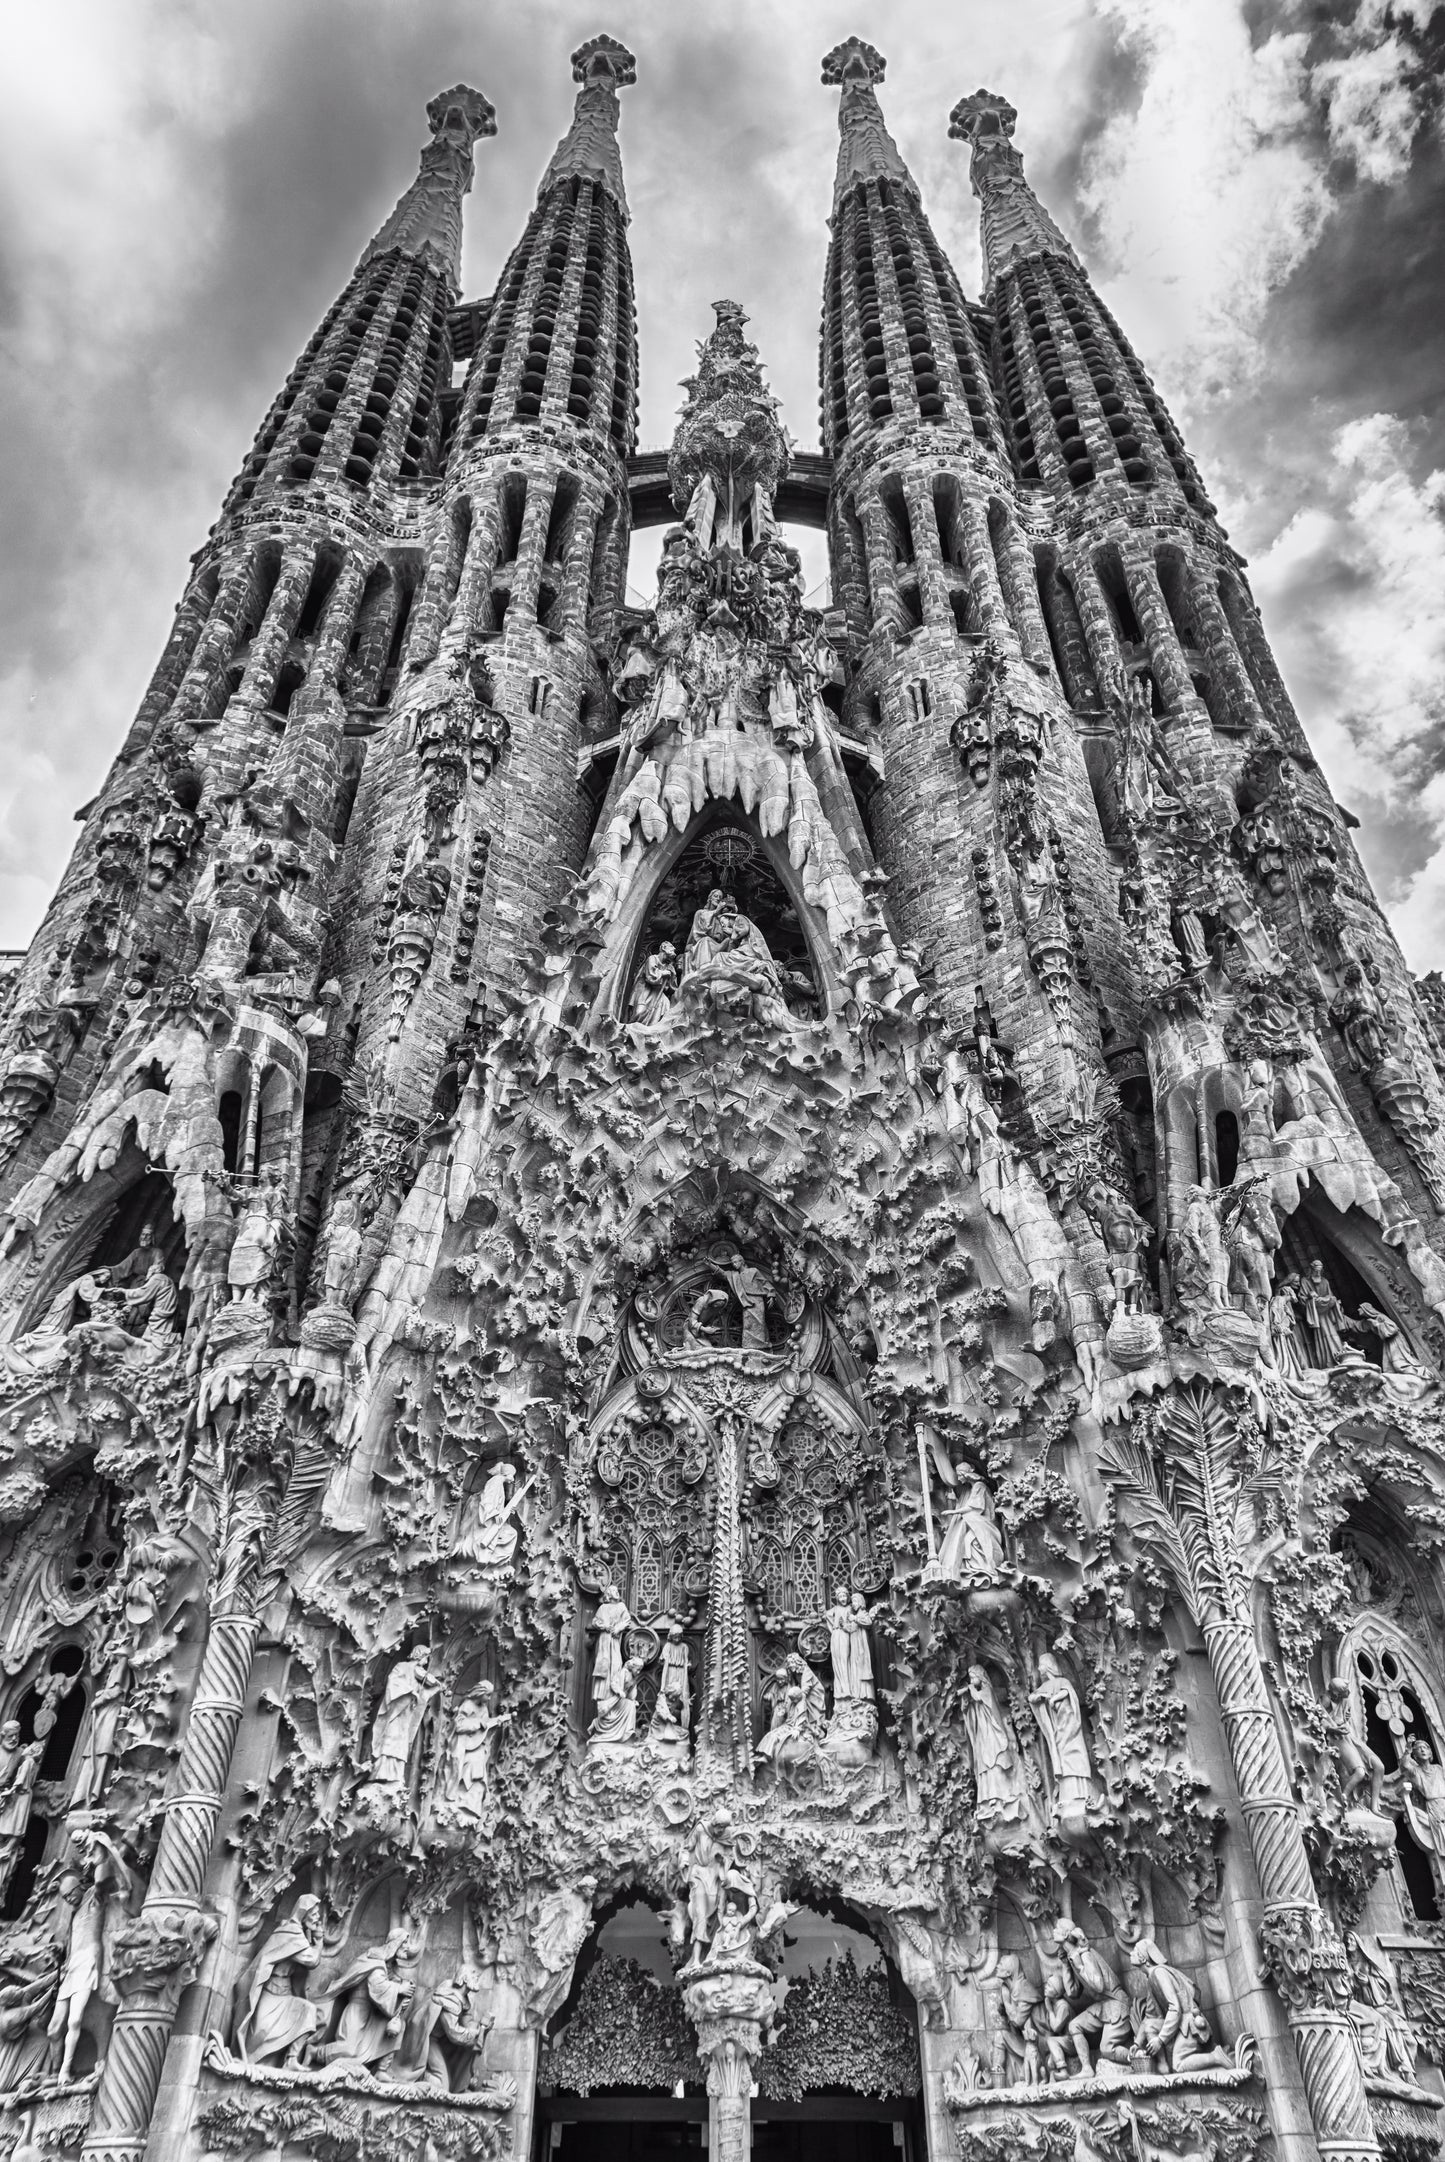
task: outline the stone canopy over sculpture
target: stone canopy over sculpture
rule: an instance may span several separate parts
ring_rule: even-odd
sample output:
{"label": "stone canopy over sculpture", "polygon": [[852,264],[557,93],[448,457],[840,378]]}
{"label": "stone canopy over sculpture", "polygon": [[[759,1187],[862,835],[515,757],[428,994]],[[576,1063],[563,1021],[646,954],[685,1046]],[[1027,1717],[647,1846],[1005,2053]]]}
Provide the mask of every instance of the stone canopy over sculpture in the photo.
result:
{"label": "stone canopy over sculpture", "polygon": [[[634,56],[600,32],[572,56],[577,105],[491,298],[460,298],[461,210],[493,109],[463,84],[434,98],[419,171],[296,365],[200,553],[159,667],[5,1009],[0,1084],[0,2112],[23,2156],[357,2162],[580,2161],[594,2125],[707,2112],[709,2153],[745,2162],[755,2113],[897,2125],[914,2155],[1051,2162],[1423,2162],[1438,2144],[1445,2029],[1445,1809],[1443,984],[1413,981],[1381,919],[1178,428],[1024,171],[1012,105],[982,90],[953,109],[982,207],[985,290],[966,301],[882,109],[883,55],[851,36],[823,62],[841,132],[824,282],[821,455],[795,450],[738,301],[714,305],[665,464],[672,505],[650,607],[625,586],[631,524],[667,511],[660,459],[636,453],[636,309],[617,123]],[[826,517],[831,597],[813,606],[787,519]]]}

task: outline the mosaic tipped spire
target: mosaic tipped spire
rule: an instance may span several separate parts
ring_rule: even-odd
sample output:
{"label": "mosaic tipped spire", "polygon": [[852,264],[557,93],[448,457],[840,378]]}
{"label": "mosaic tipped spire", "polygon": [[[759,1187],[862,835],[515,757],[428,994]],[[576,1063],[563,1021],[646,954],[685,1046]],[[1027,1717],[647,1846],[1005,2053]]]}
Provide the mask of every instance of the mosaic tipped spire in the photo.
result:
{"label": "mosaic tipped spire", "polygon": [[893,180],[918,196],[917,187],[885,123],[874,86],[883,80],[887,62],[878,50],[857,37],[849,37],[827,54],[822,63],[823,85],[842,88],[839,112],[840,142],[834,194],[835,205],[854,183],[881,178]]}
{"label": "mosaic tipped spire", "polygon": [[972,144],[971,183],[982,204],[982,239],[987,276],[991,279],[1018,260],[1031,255],[1054,254],[1078,262],[1073,249],[1024,176],[1022,157],[1011,141],[1018,114],[1007,99],[982,89],[957,102],[950,115],[949,137]]}
{"label": "mosaic tipped spire", "polygon": [[561,180],[576,178],[594,180],[610,192],[626,216],[627,207],[617,135],[619,112],[617,91],[636,82],[636,58],[623,44],[604,33],[585,42],[571,57],[573,78],[579,85],[573,119],[545,172],[539,193],[544,195]]}
{"label": "mosaic tipped spire", "polygon": [[426,110],[433,138],[422,152],[418,175],[363,252],[361,263],[395,250],[423,261],[459,286],[462,227],[461,201],[470,190],[473,174],[472,148],[476,141],[497,134],[495,108],[482,93],[466,85],[458,85],[433,97]]}

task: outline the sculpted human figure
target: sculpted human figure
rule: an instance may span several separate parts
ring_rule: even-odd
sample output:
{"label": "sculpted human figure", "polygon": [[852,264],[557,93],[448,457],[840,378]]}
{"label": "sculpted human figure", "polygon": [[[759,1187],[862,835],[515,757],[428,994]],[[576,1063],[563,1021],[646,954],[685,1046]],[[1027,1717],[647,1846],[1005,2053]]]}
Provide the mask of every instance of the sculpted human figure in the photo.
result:
{"label": "sculpted human figure", "polygon": [[1445,1768],[1435,1759],[1426,1741],[1416,1740],[1407,1745],[1401,1774],[1410,1825],[1422,1842],[1433,1851],[1438,1865],[1445,1866]]}
{"label": "sculpted human figure", "polygon": [[657,1027],[670,1015],[679,980],[675,947],[669,942],[664,942],[644,962],[633,985],[628,1006],[628,1019],[639,1026]]}
{"label": "sculpted human figure", "polygon": [[401,1787],[408,1784],[414,1751],[426,1713],[439,1692],[430,1679],[430,1654],[423,1644],[391,1670],[372,1728],[372,1779],[380,1784]]}
{"label": "sculpted human figure", "polygon": [[938,1572],[945,1581],[965,1585],[989,1585],[997,1583],[1006,1565],[1002,1539],[996,1524],[990,1492],[985,1481],[975,1476],[960,1484],[946,1524],[938,1556]]}
{"label": "sculpted human figure", "polygon": [[[71,2079],[86,2012],[100,1990],[104,1966],[107,1899],[114,1885],[114,1864],[108,1856],[86,1876],[68,1870],[60,1881],[60,1899],[71,1911],[63,1963],[46,2032],[49,2065],[62,2087]],[[122,1870],[121,1891],[129,1881],[129,1873]]]}
{"label": "sculpted human figure", "polygon": [[510,1714],[497,1714],[491,1709],[496,1695],[493,1684],[483,1680],[476,1685],[475,1692],[457,1705],[453,1718],[442,1797],[452,1815],[477,1822],[484,1816],[488,1797],[494,1732],[510,1722]]}
{"label": "sculpted human figure", "polygon": [[138,1326],[147,1340],[168,1337],[174,1334],[179,1304],[179,1293],[167,1271],[162,1257],[158,1250],[153,1253],[147,1274],[140,1284],[125,1294],[123,1314],[128,1327]]}
{"label": "sculpted human figure", "polygon": [[504,1459],[493,1465],[480,1491],[464,1509],[452,1550],[455,1556],[476,1562],[486,1569],[505,1568],[512,1560],[520,1537],[516,1524],[510,1520],[513,1486],[517,1476],[515,1466]]}
{"label": "sculpted human figure", "polygon": [[706,978],[715,998],[729,1004],[729,989],[750,995],[755,1016],[766,1021],[787,1013],[781,998],[782,976],[760,927],[740,911],[732,894],[716,887],[694,916],[683,956],[682,985]]}
{"label": "sculpted human figure", "polygon": [[1017,1954],[1003,1953],[998,1960],[996,1971],[998,2025],[994,2033],[992,2070],[995,2084],[1039,2085],[1044,2078],[1043,2047],[1047,2032],[1042,1990],[1030,1977]]}
{"label": "sculpted human figure", "polygon": [[591,1693],[594,1705],[594,1718],[621,1695],[621,1681],[624,1662],[623,1642],[626,1630],[633,1626],[633,1619],[615,1584],[609,1583],[604,1590],[603,1598],[590,1625],[598,1637],[593,1667]]}
{"label": "sculpted human figure", "polygon": [[363,1242],[359,1201],[354,1193],[345,1190],[334,1202],[326,1228],[322,1278],[324,1301],[329,1304],[350,1305],[357,1289],[356,1280]]}
{"label": "sculpted human figure", "polygon": [[1246,1155],[1266,1155],[1274,1135],[1273,1086],[1269,1063],[1263,1059],[1253,1059],[1248,1066],[1240,1104],[1240,1125]]}
{"label": "sculpted human figure", "polygon": [[354,2066],[385,2078],[388,2064],[401,2042],[412,1997],[411,1980],[401,1971],[410,1947],[408,1930],[403,1926],[393,1930],[384,1942],[362,1953],[344,1971],[326,1994],[341,2004],[335,2039],[314,2053],[321,2064]]}
{"label": "sculpted human figure", "polygon": [[[387,2079],[402,2084],[416,2084],[435,2091],[464,2093],[471,2083],[475,2054],[482,2046],[490,2026],[473,2011],[476,1984],[469,1971],[464,1969],[455,1979],[440,1981],[413,2003],[403,2042],[387,2067]],[[448,2060],[444,2043],[458,2053],[455,2074]]]}
{"label": "sculpted human figure", "polygon": [[1382,1370],[1387,1374],[1419,1380],[1434,1379],[1427,1368],[1413,1358],[1399,1324],[1369,1301],[1361,1301],[1357,1318],[1359,1326],[1374,1335],[1380,1347]]}
{"label": "sculpted human figure", "polygon": [[1218,2046],[1200,2006],[1198,1993],[1189,1977],[1166,1960],[1154,1940],[1144,1937],[1135,1942],[1130,1955],[1131,1966],[1141,1978],[1145,1989],[1140,2002],[1138,2045],[1161,2071],[1177,2073],[1228,2067],[1232,2061],[1227,2052]]}
{"label": "sculpted human figure", "polygon": [[280,2060],[289,2065],[306,2063],[324,2015],[324,2006],[305,1997],[306,1982],[321,1958],[322,1910],[319,1898],[307,1893],[298,1899],[291,1916],[275,1928],[265,1940],[245,1983],[244,2006],[235,2031],[235,2048],[238,2056],[257,2063]]}
{"label": "sculpted human figure", "polygon": [[1046,1748],[1053,1781],[1053,1810],[1060,1823],[1082,1824],[1092,1782],[1092,1769],[1078,1694],[1052,1654],[1044,1652],[1038,1658],[1038,1682],[1029,1695]]}
{"label": "sculpted human figure", "polygon": [[1150,1239],[1150,1228],[1142,1216],[1102,1177],[1091,1180],[1083,1197],[1086,1208],[1106,1249],[1116,1302],[1124,1312],[1136,1312],[1144,1305],[1145,1283],[1142,1258]]}
{"label": "sculpted human figure", "polygon": [[1283,1275],[1277,1280],[1269,1302],[1268,1315],[1271,1348],[1277,1370],[1285,1381],[1301,1381],[1308,1370],[1308,1362],[1299,1327],[1298,1280],[1292,1275]]}
{"label": "sculpted human figure", "polygon": [[732,1861],[723,1867],[714,1931],[707,1955],[707,1963],[713,1966],[732,1959],[748,1958],[754,1955],[758,1906],[756,1887],[751,1877]]}
{"label": "sculpted human figure", "polygon": [[988,1673],[981,1665],[975,1664],[968,1669],[967,1696],[963,1716],[973,1769],[978,1821],[986,1827],[993,1824],[1018,1822],[1024,1814],[1024,1775]]}
{"label": "sculpted human figure", "polygon": [[260,1297],[272,1279],[282,1235],[283,1188],[281,1171],[273,1166],[262,1172],[256,1184],[247,1192],[227,1265],[227,1281],[234,1298]]}
{"label": "sculpted human figure", "polygon": [[33,1791],[44,1741],[22,1742],[19,1721],[11,1719],[0,1724],[0,1888],[7,1884],[19,1854],[30,1816]]}
{"label": "sculpted human figure", "polygon": [[790,1653],[785,1662],[782,1683],[773,1693],[771,1724],[756,1746],[755,1758],[759,1763],[771,1764],[781,1779],[792,1785],[798,1773],[817,1765],[819,1748],[827,1729],[826,1696],[821,1679],[798,1653]]}
{"label": "sculpted human figure", "polygon": [[772,1283],[764,1271],[748,1263],[735,1247],[724,1254],[719,1265],[742,1316],[742,1349],[768,1349],[766,1315],[767,1296]]}
{"label": "sculpted human figure", "polygon": [[118,1660],[108,1668],[94,1695],[68,1806],[71,1812],[91,1810],[98,1805],[105,1786],[127,1691],[128,1672],[124,1660]]}
{"label": "sculpted human figure", "polygon": [[1196,1184],[1188,1188],[1182,1221],[1170,1241],[1171,1280],[1175,1302],[1185,1315],[1187,1331],[1194,1332],[1209,1314],[1225,1306],[1228,1263],[1224,1253],[1215,1199],[1206,1188]]}
{"label": "sculpted human figure", "polygon": [[1348,1319],[1325,1274],[1323,1263],[1317,1258],[1309,1264],[1298,1285],[1297,1298],[1306,1333],[1312,1365],[1322,1369],[1335,1366],[1345,1355],[1345,1335]]}
{"label": "sculpted human figure", "polygon": [[5,1933],[0,1955],[0,2095],[11,2095],[41,2072],[52,2051],[41,2026],[57,1985],[58,1947],[53,1939],[36,1929],[13,1925]]}
{"label": "sculpted human figure", "polygon": [[680,1625],[672,1623],[663,1642],[658,1688],[647,1736],[648,1742],[675,1755],[685,1755],[689,1744],[690,1712],[690,1678],[686,1637]]}
{"label": "sculpted human figure", "polygon": [[606,1692],[596,1692],[596,1712],[589,1735],[592,1742],[613,1744],[630,1742],[635,1740],[638,1714],[637,1685],[644,1662],[640,1657],[630,1657],[624,1660],[613,1684]]}
{"label": "sculpted human figure", "polygon": [[1341,1724],[1335,1753],[1344,1808],[1365,1807],[1378,1817],[1383,1811],[1382,1787],[1388,1771],[1382,1759],[1355,1730],[1350,1685],[1343,1676],[1335,1676],[1328,1685],[1328,1696]]}
{"label": "sculpted human figure", "polygon": [[1358,1935],[1351,1931],[1344,1940],[1351,1967],[1352,1993],[1348,2011],[1366,2079],[1398,2082],[1417,2087],[1415,2071],[1416,2036],[1400,2004],[1391,1961],[1382,1951],[1374,1950]]}
{"label": "sculpted human figure", "polygon": [[1046,1984],[1045,1996],[1049,2007],[1049,2054],[1056,2077],[1068,2077],[1067,2046],[1072,2043],[1080,2070],[1086,2077],[1094,2071],[1094,2055],[1102,2062],[1128,2064],[1132,2034],[1131,2003],[1126,1989],[1077,1925],[1062,1918],[1055,1925],[1052,1940],[1059,1965]]}
{"label": "sculpted human figure", "polygon": [[726,1865],[726,1854],[705,1824],[699,1823],[693,1835],[687,1866],[687,1911],[691,1940],[695,1953],[699,1954],[712,1935],[718,1911]]}
{"label": "sculpted human figure", "polygon": [[872,1616],[860,1592],[849,1593],[844,1585],[838,1583],[834,1590],[834,1605],[827,1610],[825,1618],[829,1625],[834,1697],[835,1705],[848,1701],[871,1702],[875,1695],[874,1679],[868,1629]]}

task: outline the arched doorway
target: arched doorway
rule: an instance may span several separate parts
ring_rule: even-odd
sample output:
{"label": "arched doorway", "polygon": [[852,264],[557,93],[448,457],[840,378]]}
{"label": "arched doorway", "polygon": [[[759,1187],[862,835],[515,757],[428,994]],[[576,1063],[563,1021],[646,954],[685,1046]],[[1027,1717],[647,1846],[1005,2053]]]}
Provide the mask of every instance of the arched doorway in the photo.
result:
{"label": "arched doorway", "polygon": [[[835,1902],[797,1906],[775,1942],[777,2025],[755,2068],[756,2090],[751,2099],[751,2152],[755,2162],[925,2162],[917,2008],[872,1933]],[[642,1896],[629,1893],[614,1902],[577,1965],[571,1992],[552,2024],[539,2064],[534,2162],[675,2162],[705,2152],[709,2111],[705,2072],[683,1998],[666,1916]]]}
{"label": "arched doorway", "polygon": [[708,2115],[704,2073],[673,1969],[666,1921],[659,1909],[641,1895],[628,1893],[613,1902],[578,1960],[570,1993],[552,2022],[539,2060],[535,2162],[677,2162],[703,2154]]}

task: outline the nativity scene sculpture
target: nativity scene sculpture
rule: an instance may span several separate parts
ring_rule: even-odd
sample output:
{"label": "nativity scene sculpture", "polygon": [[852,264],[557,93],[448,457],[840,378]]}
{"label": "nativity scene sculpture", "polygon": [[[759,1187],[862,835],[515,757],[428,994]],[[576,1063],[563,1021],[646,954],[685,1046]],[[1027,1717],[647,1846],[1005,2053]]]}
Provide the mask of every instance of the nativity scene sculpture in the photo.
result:
{"label": "nativity scene sculpture", "polygon": [[[883,113],[884,56],[850,36],[823,61],[841,128],[824,285],[819,448],[794,446],[738,302],[716,303],[665,456],[637,449],[634,281],[618,123],[635,56],[600,31],[572,55],[577,105],[490,300],[460,298],[461,210],[495,114],[462,82],[432,99],[420,168],[298,361],[200,552],[152,681],[0,1016],[0,2148],[42,2162],[527,2162],[660,2115],[728,2162],[786,2117],[947,2162],[1429,2162],[1445,2093],[1445,982],[1406,970],[1271,658],[1261,620],[1177,429],[1024,170],[1010,104],[979,89],[952,112],[980,203],[986,298],[966,300]],[[662,529],[652,596],[627,585],[631,534]]]}

